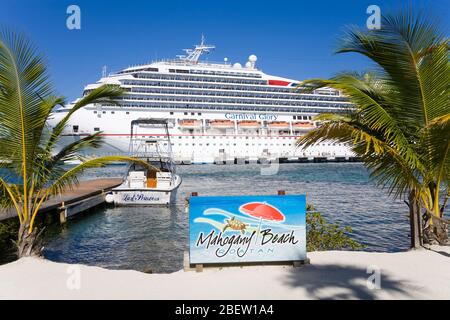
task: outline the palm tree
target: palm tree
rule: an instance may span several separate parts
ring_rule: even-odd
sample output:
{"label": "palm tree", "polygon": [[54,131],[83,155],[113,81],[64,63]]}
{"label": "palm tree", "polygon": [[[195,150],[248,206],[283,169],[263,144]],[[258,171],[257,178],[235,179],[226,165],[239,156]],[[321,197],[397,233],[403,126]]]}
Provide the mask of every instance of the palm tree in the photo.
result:
{"label": "palm tree", "polygon": [[450,70],[448,56],[449,41],[439,30],[435,23],[423,16],[407,11],[396,15],[387,15],[382,17],[382,28],[378,30],[362,30],[355,28],[349,28],[337,52],[342,53],[350,52],[360,54],[370,59],[375,65],[372,71],[362,74],[347,72],[339,74],[331,79],[311,79],[302,83],[300,90],[310,92],[321,87],[335,88],[348,97],[353,106],[338,114],[322,114],[314,118],[320,125],[297,141],[298,146],[307,147],[324,140],[330,140],[350,145],[354,153],[359,156],[378,185],[387,188],[390,195],[396,198],[403,198],[410,208],[411,247],[419,247],[423,241],[445,243],[448,237],[447,229],[448,223],[443,217],[449,195],[450,165],[450,111],[449,96]]}
{"label": "palm tree", "polygon": [[[88,147],[98,147],[102,141],[100,133],[87,136],[62,148],[59,152],[53,152],[68,121],[74,112],[91,103],[111,102],[122,94],[122,90],[117,86],[106,85],[95,89],[77,102],[69,112],[51,129],[46,124],[54,108],[64,104],[64,98],[54,95],[43,59],[25,37],[6,30],[1,30],[0,35],[0,157],[3,177],[0,177],[0,194],[2,205],[14,207],[20,222],[17,244],[17,252],[19,257],[39,254],[41,249],[38,239],[41,232],[35,225],[35,220],[41,206],[48,198],[74,186],[77,182],[77,176],[86,169],[101,166],[113,161],[126,161],[143,162],[129,157],[117,156],[109,156],[86,160],[78,152]],[[68,170],[62,166],[65,160],[82,160],[82,163]],[[16,179],[6,179],[8,174]]]}

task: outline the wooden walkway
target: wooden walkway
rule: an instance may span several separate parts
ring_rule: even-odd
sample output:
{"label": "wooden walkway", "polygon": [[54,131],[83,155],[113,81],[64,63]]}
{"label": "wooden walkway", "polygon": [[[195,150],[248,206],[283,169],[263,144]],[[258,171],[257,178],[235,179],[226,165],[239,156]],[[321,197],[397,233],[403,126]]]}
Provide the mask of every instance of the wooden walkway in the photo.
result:
{"label": "wooden walkway", "polygon": [[[101,179],[80,181],[80,183],[71,190],[68,190],[61,195],[53,197],[46,201],[41,207],[38,214],[63,210],[69,208],[77,208],[76,210],[72,210],[72,213],[77,213],[104,202],[104,198],[105,192],[121,184],[122,180],[121,178],[107,178]],[[0,209],[0,221],[17,216],[16,215],[15,210],[11,209]],[[69,210],[67,215],[67,209],[66,211],[66,217],[71,215]]]}

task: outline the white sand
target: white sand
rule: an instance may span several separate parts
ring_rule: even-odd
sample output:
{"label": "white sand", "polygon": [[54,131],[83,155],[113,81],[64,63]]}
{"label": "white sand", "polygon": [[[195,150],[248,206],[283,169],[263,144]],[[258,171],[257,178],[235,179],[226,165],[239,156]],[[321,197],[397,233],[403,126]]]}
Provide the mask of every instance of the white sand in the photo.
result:
{"label": "white sand", "polygon": [[[312,264],[298,268],[274,266],[213,269],[206,270],[202,273],[180,271],[172,274],[146,274],[134,271],[107,270],[102,268],[51,262],[43,259],[26,258],[0,267],[0,299],[236,299],[412,299],[450,299],[450,247],[434,247],[434,252],[425,249],[399,253],[374,253],[333,251],[308,253]],[[372,265],[381,269],[381,289],[369,289],[366,282],[370,274],[366,274],[367,268]],[[75,277],[78,271],[80,276],[79,289]],[[71,290],[67,285],[68,282],[72,284]]]}

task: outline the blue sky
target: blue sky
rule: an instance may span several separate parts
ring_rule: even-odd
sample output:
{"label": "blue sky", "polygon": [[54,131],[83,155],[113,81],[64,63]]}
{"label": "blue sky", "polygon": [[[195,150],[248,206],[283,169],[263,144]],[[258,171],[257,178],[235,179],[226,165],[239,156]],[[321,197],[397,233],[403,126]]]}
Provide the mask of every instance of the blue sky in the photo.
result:
{"label": "blue sky", "polygon": [[[258,58],[257,66],[267,73],[299,80],[314,77],[329,77],[342,70],[364,70],[369,63],[364,59],[352,54],[333,54],[344,26],[350,24],[364,26],[367,18],[366,9],[371,4],[378,4],[382,11],[394,11],[409,4],[427,11],[441,20],[448,33],[449,0],[427,0],[407,1],[391,0],[289,1],[232,1],[198,0],[194,1],[148,0],[109,1],[105,0],[43,0],[27,1],[9,0],[1,4],[0,23],[26,33],[46,56],[56,91],[72,100],[80,95],[85,84],[97,81],[101,75],[102,68],[105,64],[109,71],[116,71],[127,66],[163,58],[174,58],[184,48],[188,48],[200,41],[200,36],[204,32],[208,43],[216,45],[216,50],[206,58],[212,61],[222,61],[225,56],[232,62],[246,63],[249,54],[256,54]],[[73,3],[81,8],[81,30],[67,30],[66,25],[66,8]]]}

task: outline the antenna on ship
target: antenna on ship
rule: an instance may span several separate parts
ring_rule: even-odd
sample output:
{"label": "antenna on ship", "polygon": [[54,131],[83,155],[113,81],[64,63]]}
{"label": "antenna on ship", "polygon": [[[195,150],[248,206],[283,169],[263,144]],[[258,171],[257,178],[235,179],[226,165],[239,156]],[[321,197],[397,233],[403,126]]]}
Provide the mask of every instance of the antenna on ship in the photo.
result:
{"label": "antenna on ship", "polygon": [[209,53],[210,51],[215,49],[215,45],[211,45],[205,44],[205,37],[202,33],[201,40],[201,41],[200,45],[196,45],[193,49],[186,49],[182,50],[185,51],[187,55],[182,56],[178,56],[181,60],[193,63],[197,63],[200,57],[203,53]]}
{"label": "antenna on ship", "polygon": [[107,75],[107,66],[106,65],[102,67],[102,76],[104,79]]}

